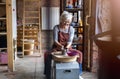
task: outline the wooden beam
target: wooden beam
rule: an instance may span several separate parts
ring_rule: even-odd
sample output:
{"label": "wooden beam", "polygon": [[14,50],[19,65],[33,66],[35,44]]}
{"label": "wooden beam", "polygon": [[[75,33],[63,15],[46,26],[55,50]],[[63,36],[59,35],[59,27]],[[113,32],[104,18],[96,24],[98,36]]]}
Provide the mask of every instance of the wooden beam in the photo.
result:
{"label": "wooden beam", "polygon": [[10,71],[14,71],[14,57],[13,44],[13,40],[12,36],[13,38],[12,33],[12,0],[6,0],[6,10],[7,24],[7,45],[8,59],[8,70]]}

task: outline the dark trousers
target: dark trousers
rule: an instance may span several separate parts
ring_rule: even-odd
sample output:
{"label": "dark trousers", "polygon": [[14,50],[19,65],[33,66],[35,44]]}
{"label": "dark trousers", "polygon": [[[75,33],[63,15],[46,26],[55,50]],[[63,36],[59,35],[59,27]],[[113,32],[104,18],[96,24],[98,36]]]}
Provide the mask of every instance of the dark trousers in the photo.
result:
{"label": "dark trousers", "polygon": [[44,74],[45,74],[47,79],[51,79],[51,67],[52,55],[50,54],[45,54],[47,55],[43,57],[46,57],[44,58],[45,62],[44,60],[45,65],[44,70]]}

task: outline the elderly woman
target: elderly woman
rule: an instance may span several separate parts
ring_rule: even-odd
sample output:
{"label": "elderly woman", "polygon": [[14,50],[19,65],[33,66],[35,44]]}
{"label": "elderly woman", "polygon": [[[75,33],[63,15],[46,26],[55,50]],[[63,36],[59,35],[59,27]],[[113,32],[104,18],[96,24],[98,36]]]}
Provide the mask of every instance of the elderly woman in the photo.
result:
{"label": "elderly woman", "polygon": [[[79,64],[80,62],[79,66],[80,64],[80,75],[82,71],[82,53],[80,51],[73,49],[71,48],[73,47],[71,47],[74,36],[74,31],[75,31],[73,27],[71,26],[70,25],[72,21],[73,16],[72,15],[72,14],[66,11],[64,11],[61,15],[60,20],[60,24],[55,26],[53,30],[54,34],[53,32],[54,42],[52,49],[52,51],[46,54],[48,55],[45,57],[45,72],[44,72],[46,75],[47,79],[50,79],[50,76],[51,72],[50,74],[51,70],[51,61],[52,57],[51,57],[50,53],[54,51],[61,51],[62,48],[63,50],[63,48],[69,51],[70,52],[78,52],[76,53],[80,56],[79,57],[77,60]],[[80,79],[82,79],[81,77]]]}

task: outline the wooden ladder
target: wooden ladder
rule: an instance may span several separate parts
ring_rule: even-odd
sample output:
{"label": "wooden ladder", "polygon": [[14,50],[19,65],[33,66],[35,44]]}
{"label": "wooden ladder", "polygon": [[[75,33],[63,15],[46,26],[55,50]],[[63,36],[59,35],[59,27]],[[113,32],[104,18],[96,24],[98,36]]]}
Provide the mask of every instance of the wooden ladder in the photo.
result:
{"label": "wooden ladder", "polygon": [[[23,49],[22,57],[24,57],[24,52],[34,51],[34,48],[30,49],[31,48],[28,49],[27,50],[25,45],[29,44],[27,45],[34,44],[34,47],[38,50],[39,50],[40,53],[41,51],[41,35],[40,20],[40,0],[24,0],[24,4],[23,8],[24,6],[23,11],[23,41],[22,39],[23,43],[23,46],[22,51]],[[30,42],[32,40],[35,42]]]}

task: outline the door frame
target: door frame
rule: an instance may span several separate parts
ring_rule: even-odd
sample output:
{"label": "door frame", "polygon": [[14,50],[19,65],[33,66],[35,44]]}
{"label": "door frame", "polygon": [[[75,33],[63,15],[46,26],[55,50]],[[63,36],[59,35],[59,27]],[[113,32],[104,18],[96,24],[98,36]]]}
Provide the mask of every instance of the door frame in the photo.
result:
{"label": "door frame", "polygon": [[96,0],[83,0],[83,5],[84,3],[83,7],[84,5],[84,22],[83,20],[84,24],[84,28],[85,26],[84,33],[85,31],[84,35],[85,33],[84,41],[85,39],[84,48],[84,54],[83,57],[84,55],[83,59],[84,57],[83,62],[83,69],[89,71],[93,70],[92,69],[93,57],[93,41],[92,36],[96,35],[95,34],[95,28],[96,14]]}

